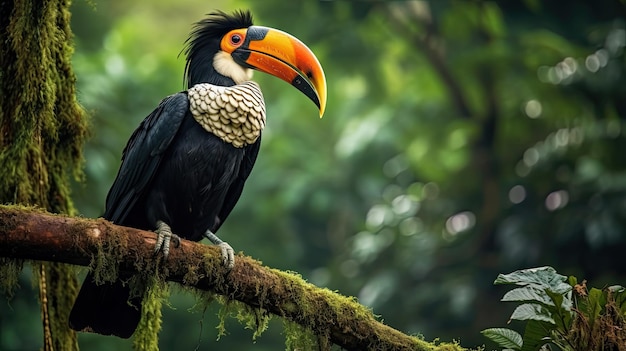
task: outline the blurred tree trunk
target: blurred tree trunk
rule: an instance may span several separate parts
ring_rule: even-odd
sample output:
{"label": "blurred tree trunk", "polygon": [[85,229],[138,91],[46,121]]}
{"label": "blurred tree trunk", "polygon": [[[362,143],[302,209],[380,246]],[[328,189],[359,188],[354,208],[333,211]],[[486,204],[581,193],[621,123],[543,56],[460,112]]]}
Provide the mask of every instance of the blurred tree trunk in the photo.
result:
{"label": "blurred tree trunk", "polygon": [[[82,148],[87,135],[87,124],[85,116],[75,97],[75,78],[71,65],[71,56],[73,52],[69,9],[70,1],[62,0],[43,1],[31,0],[0,1],[0,202],[33,205],[44,208],[51,212],[71,214],[75,213],[70,197],[70,176],[81,176]],[[56,263],[33,263],[33,270],[38,278],[44,331],[44,350],[73,350],[78,348],[75,333],[68,328],[67,318],[77,291],[77,283],[71,267]]]}

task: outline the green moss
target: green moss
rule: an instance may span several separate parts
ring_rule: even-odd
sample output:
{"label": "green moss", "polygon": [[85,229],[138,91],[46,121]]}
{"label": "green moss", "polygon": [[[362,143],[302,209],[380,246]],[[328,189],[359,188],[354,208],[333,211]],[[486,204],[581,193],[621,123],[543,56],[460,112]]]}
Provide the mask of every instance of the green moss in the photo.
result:
{"label": "green moss", "polygon": [[73,210],[69,194],[69,177],[81,175],[83,145],[88,133],[86,118],[75,97],[75,77],[71,69],[71,56],[73,52],[71,41],[69,1],[60,0],[43,5],[36,1],[23,1],[3,2],[0,18],[0,29],[3,39],[0,45],[0,76],[12,78],[0,80],[0,125],[2,129],[0,161],[0,200],[5,203],[37,204],[51,211],[72,214]]}
{"label": "green moss", "polygon": [[195,304],[188,310],[191,312],[198,312],[205,313],[209,306],[219,298],[219,296],[212,292],[186,287],[179,285],[175,285],[183,291],[193,294],[195,297]]}
{"label": "green moss", "polygon": [[[326,343],[328,340],[329,331],[325,329],[328,325],[346,325],[349,321],[360,320],[364,320],[371,323],[375,318],[371,310],[362,305],[353,297],[347,297],[339,294],[328,289],[317,287],[307,282],[299,275],[292,272],[285,272],[277,270],[271,270],[282,279],[284,284],[288,287],[290,296],[287,300],[296,302],[293,306],[286,304],[282,306],[288,313],[290,308],[298,308],[300,313],[298,316],[298,324],[305,326],[313,332],[318,338],[319,343]],[[306,343],[308,339],[305,334],[304,339]],[[292,335],[291,340],[296,339]],[[301,334],[296,331],[295,335]]]}
{"label": "green moss", "polygon": [[[72,37],[70,26],[69,0],[47,1],[18,0],[0,2],[0,98],[0,203],[17,203],[41,206],[51,212],[75,214],[70,198],[70,177],[80,177],[82,164],[82,148],[88,133],[86,118],[75,97],[75,77],[71,69]],[[42,313],[45,327],[45,347],[66,350],[77,349],[75,333],[68,328],[66,317],[77,289],[77,284],[71,269],[62,265],[45,263],[36,269],[41,280]]]}
{"label": "green moss", "polygon": [[127,246],[126,235],[112,230],[109,234],[117,240],[110,240],[105,243],[97,240],[96,245],[98,249],[96,254],[92,256],[89,268],[93,274],[97,284],[101,284],[105,282],[112,282],[119,278],[119,264],[127,253]]}
{"label": "green moss", "polygon": [[[286,346],[288,350],[303,349],[331,349],[330,332],[326,328],[330,325],[344,329],[348,332],[358,335],[380,334],[388,332],[389,329],[371,329],[377,319],[370,309],[358,303],[356,298],[343,296],[331,290],[317,287],[307,282],[298,274],[276,270],[271,270],[282,279],[282,284],[287,287],[288,301],[295,301],[281,306],[285,312],[294,312],[297,307],[298,314],[293,321],[285,321]],[[405,345],[402,349],[448,351],[459,351],[466,350],[455,343],[430,343],[418,337],[412,337],[409,345]],[[371,345],[369,350],[379,350],[398,349],[398,344],[388,345],[381,344],[375,347]]]}
{"label": "green moss", "polygon": [[318,344],[318,340],[311,330],[303,328],[303,327],[296,323],[283,319],[283,332],[285,336],[285,348],[287,351],[304,350],[315,350],[319,349]]}
{"label": "green moss", "polygon": [[268,312],[260,308],[254,308],[240,302],[233,300],[229,300],[222,296],[215,296],[214,299],[222,304],[222,306],[218,312],[219,322],[217,326],[218,334],[218,339],[227,333],[225,325],[228,318],[234,318],[247,329],[252,330],[253,331],[252,340],[256,340],[268,328],[271,316]]}
{"label": "green moss", "polygon": [[218,313],[219,322],[216,328],[218,330],[218,334],[217,338],[218,340],[223,336],[227,335],[226,324],[226,320],[231,314],[231,306],[226,300],[221,297],[217,296],[216,300],[222,302],[222,306]]}
{"label": "green moss", "polygon": [[19,288],[19,276],[23,268],[23,261],[21,260],[11,259],[0,257],[0,290],[9,300],[14,296],[15,290]]}
{"label": "green moss", "polygon": [[[142,316],[139,324],[133,338],[133,350],[144,351],[155,351],[159,350],[158,343],[158,335],[161,329],[162,313],[162,306],[164,301],[166,301],[170,294],[169,286],[162,277],[155,274],[149,277],[143,276],[137,278],[143,281],[131,283],[131,287],[139,288],[134,292],[143,291]],[[139,284],[141,287],[136,286]]]}

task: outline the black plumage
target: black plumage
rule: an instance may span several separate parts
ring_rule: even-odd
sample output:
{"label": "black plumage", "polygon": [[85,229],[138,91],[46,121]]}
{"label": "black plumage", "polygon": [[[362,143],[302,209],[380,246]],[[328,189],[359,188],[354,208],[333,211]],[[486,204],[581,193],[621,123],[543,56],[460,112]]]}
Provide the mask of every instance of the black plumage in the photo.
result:
{"label": "black plumage", "polygon": [[[189,101],[186,91],[166,97],[156,109],[136,129],[123,152],[121,167],[107,197],[104,218],[117,224],[147,230],[155,230],[157,221],[163,221],[171,227],[173,233],[190,240],[200,240],[207,229],[215,233],[230,213],[241,195],[244,184],[254,165],[260,147],[260,138],[254,143],[238,149],[206,131],[193,117],[189,109]],[[87,275],[70,316],[70,326],[77,330],[88,330],[107,335],[111,334],[126,338],[132,335],[140,319],[141,301],[140,297],[129,299],[131,290],[121,280],[96,286],[92,274]],[[218,52],[220,38],[233,29],[246,28],[252,25],[250,12],[240,12],[230,15],[218,12],[197,23],[184,51],[187,57],[185,76],[188,88],[200,82],[230,87],[235,84],[233,80],[216,72],[212,64],[212,57]]]}

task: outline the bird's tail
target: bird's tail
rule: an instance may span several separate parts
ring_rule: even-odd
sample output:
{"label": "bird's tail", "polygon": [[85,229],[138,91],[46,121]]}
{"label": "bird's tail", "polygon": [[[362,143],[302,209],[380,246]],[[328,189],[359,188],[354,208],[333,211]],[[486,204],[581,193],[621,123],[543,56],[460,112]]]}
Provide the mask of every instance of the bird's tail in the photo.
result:
{"label": "bird's tail", "polygon": [[118,279],[114,282],[98,285],[93,281],[93,276],[90,272],[84,281],[70,314],[69,323],[71,328],[78,331],[92,332],[104,335],[115,335],[122,338],[128,338],[135,332],[141,316],[141,297],[130,297],[130,287]]}

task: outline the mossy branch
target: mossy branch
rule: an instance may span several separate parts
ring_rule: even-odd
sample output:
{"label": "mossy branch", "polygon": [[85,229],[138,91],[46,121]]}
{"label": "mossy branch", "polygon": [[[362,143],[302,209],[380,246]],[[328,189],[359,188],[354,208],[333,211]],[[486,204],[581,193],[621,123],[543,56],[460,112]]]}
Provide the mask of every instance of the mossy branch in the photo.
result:
{"label": "mossy branch", "polygon": [[258,261],[240,254],[236,257],[236,265],[229,273],[221,265],[221,257],[217,248],[185,240],[181,242],[180,247],[172,249],[167,260],[153,254],[156,237],[154,233],[115,225],[105,220],[68,217],[16,206],[0,206],[0,256],[18,259],[38,260],[67,263],[101,269],[100,265],[116,265],[120,271],[133,271],[155,260],[160,260],[159,268],[167,280],[222,295],[229,299],[240,301],[254,308],[283,317],[311,331],[322,340],[327,340],[349,350],[464,350],[456,344],[432,344],[418,338],[404,334],[378,321],[368,308],[358,304],[355,300],[305,282],[299,276],[262,266]]}

